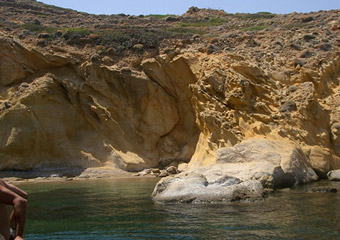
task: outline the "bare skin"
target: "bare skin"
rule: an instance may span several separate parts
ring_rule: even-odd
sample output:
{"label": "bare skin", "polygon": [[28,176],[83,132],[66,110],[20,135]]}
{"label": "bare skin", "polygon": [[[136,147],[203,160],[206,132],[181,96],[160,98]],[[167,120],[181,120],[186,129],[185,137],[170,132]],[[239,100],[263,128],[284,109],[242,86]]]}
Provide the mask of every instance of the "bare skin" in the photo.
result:
{"label": "bare skin", "polygon": [[[9,184],[4,181],[0,179],[0,236],[2,235],[6,240],[10,240],[10,225],[16,228],[16,235],[15,240],[23,240],[23,236],[26,216],[27,203],[27,199],[28,195],[27,193],[11,184]],[[13,211],[10,215],[9,206],[13,206]]]}

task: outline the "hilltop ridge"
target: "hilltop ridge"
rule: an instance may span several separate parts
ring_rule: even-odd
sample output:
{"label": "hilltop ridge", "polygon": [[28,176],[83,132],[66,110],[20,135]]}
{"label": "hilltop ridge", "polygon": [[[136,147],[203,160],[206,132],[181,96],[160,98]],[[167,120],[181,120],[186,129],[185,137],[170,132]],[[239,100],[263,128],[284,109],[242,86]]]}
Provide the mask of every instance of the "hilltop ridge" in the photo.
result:
{"label": "hilltop ridge", "polygon": [[[264,12],[255,14],[228,14],[221,10],[190,8],[183,16],[167,15],[132,16],[123,14],[113,15],[94,15],[44,4],[36,1],[8,1],[1,0],[0,5],[1,9],[0,26],[8,34],[16,37],[25,43],[45,49],[49,46],[68,46],[80,49],[87,54],[91,53],[98,53],[102,56],[109,56],[115,62],[127,55],[146,56],[165,53],[172,51],[177,47],[182,48],[196,44],[201,43],[200,51],[221,51],[225,49],[232,51],[243,50],[242,44],[253,45],[262,49],[260,45],[256,46],[257,35],[262,43],[264,36],[271,38],[265,44],[274,45],[275,51],[279,51],[280,44],[289,44],[275,39],[275,32],[279,32],[285,40],[295,33],[301,31],[312,32],[313,28],[320,30],[330,30],[337,27],[338,10],[304,14],[294,13],[286,15],[273,14]],[[328,44],[338,46],[338,41],[332,41]]]}

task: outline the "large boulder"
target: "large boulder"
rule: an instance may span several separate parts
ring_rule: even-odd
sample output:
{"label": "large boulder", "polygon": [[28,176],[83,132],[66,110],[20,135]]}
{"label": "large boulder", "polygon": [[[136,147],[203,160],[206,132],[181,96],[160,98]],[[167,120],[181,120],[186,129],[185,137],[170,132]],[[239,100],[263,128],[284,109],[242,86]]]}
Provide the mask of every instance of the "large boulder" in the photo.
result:
{"label": "large boulder", "polygon": [[274,188],[290,187],[295,185],[309,182],[318,179],[302,149],[294,143],[283,139],[281,140],[270,140],[263,138],[251,138],[229,148],[222,148],[217,151],[216,162],[223,165],[230,175],[237,176],[242,180],[253,179],[260,180],[265,187]]}
{"label": "large boulder", "polygon": [[234,147],[222,148],[218,150],[216,160],[217,164],[203,167],[184,172],[173,177],[169,177],[161,180],[156,186],[152,195],[154,201],[159,202],[214,202],[244,200],[255,200],[266,196],[266,188],[271,189],[287,187],[291,187],[297,184],[307,183],[318,179],[318,177],[310,165],[305,155],[299,146],[291,142],[284,140],[270,140],[262,138],[252,138],[235,145]]}
{"label": "large boulder", "polygon": [[328,149],[317,146],[313,146],[305,149],[304,148],[306,154],[313,169],[317,174],[320,178],[326,179],[327,178],[327,174],[331,169],[331,163],[334,161],[331,153]]}
{"label": "large boulder", "polygon": [[205,168],[206,172],[202,174],[195,171],[189,172],[184,172],[174,177],[169,177],[162,180],[157,184],[152,195],[154,202],[180,203],[188,203],[223,202],[243,200],[248,200],[261,199],[265,194],[264,188],[260,182],[256,180],[252,180],[242,181],[238,178],[227,175],[217,169],[217,164],[212,168],[217,171],[214,171],[209,172],[209,169]]}

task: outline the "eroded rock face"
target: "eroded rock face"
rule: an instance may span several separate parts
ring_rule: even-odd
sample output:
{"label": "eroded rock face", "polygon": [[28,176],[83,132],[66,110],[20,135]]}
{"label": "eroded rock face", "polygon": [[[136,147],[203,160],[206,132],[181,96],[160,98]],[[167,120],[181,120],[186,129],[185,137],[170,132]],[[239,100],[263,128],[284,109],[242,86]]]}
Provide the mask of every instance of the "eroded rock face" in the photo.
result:
{"label": "eroded rock face", "polygon": [[[315,163],[316,156],[321,154],[327,158],[326,163],[321,166],[315,166],[323,177],[331,168],[337,168],[338,145],[337,129],[338,119],[338,95],[340,58],[336,57],[326,66],[318,72],[304,69],[299,74],[290,76],[288,68],[285,72],[268,71],[260,68],[242,56],[230,54],[226,56],[205,58],[205,61],[197,63],[197,60],[188,59],[198,80],[195,84],[191,85],[193,93],[193,104],[196,115],[197,123],[201,133],[195,153],[189,164],[189,168],[193,169],[200,166],[215,163],[217,149],[227,146],[232,146],[245,139],[256,136],[266,136],[273,139],[281,137],[297,142],[304,149],[314,149],[321,148],[324,153],[312,153],[310,160]],[[199,66],[206,71],[199,70]]]}
{"label": "eroded rock face", "polygon": [[[112,66],[111,67],[90,62],[72,65],[66,56],[58,57],[66,61],[53,61],[56,57],[36,53],[16,44],[9,44],[8,39],[2,43],[1,64],[2,107],[0,115],[0,130],[2,134],[0,145],[0,169],[19,169],[23,170],[40,167],[74,166],[89,167],[110,164],[122,169],[133,171],[162,164],[166,166],[175,160],[189,162],[194,151],[199,133],[195,123],[194,111],[190,103],[191,94],[187,85],[195,81],[195,77],[184,60],[180,58],[169,61],[144,62],[145,72],[129,71]],[[25,65],[30,64],[31,72],[5,71],[6,67]],[[18,51],[21,56],[11,56],[9,51]]]}
{"label": "eroded rock face", "polygon": [[[141,60],[133,67],[114,65],[107,59],[102,60],[98,54],[89,56],[72,51],[51,52],[28,47],[1,34],[0,39],[0,132],[0,169],[19,169],[24,170],[38,167],[75,166],[85,167],[111,165],[125,170],[134,171],[152,167],[178,166],[182,170],[190,170],[217,163],[220,149],[233,146],[247,139],[260,136],[270,139],[283,139],[297,143],[320,177],[326,177],[326,172],[340,167],[339,134],[339,80],[340,58],[337,53],[328,53],[329,59],[319,68],[291,65],[284,55],[279,60],[267,53],[261,62],[244,53],[222,52],[218,54],[209,54],[199,51],[200,45],[188,49]],[[317,51],[310,59],[319,56]]]}
{"label": "eroded rock face", "polygon": [[222,148],[217,151],[216,164],[181,173],[173,177],[169,177],[161,180],[156,186],[152,195],[155,202],[203,202],[247,200],[255,200],[260,199],[266,196],[264,188],[274,189],[276,188],[291,187],[295,185],[314,181],[318,179],[316,174],[311,167],[306,157],[300,147],[293,143],[283,140],[271,140],[260,138],[250,138],[232,147]]}

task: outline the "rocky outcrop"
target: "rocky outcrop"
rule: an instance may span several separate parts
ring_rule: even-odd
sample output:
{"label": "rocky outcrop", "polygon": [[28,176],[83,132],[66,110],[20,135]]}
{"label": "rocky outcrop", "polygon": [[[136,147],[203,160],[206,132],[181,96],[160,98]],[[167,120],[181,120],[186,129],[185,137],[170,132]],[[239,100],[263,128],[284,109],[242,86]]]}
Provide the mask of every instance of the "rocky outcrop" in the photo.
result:
{"label": "rocky outcrop", "polygon": [[338,123],[337,96],[339,56],[320,72],[303,71],[299,81],[294,84],[289,83],[279,74],[270,74],[247,58],[239,55],[209,55],[191,50],[145,59],[138,69],[109,65],[93,57],[89,60],[73,51],[52,54],[25,47],[18,42],[2,35],[0,57],[0,83],[2,87],[0,121],[2,136],[0,143],[1,169],[19,169],[23,170],[40,167],[67,166],[78,166],[85,167],[109,165],[122,169],[132,171],[153,167],[179,166],[179,169],[193,169],[217,163],[219,149],[232,146],[246,139],[256,136],[268,137],[270,139],[282,138],[300,144],[308,160],[320,177],[325,177],[328,171],[337,168],[339,161],[336,127]]}
{"label": "rocky outcrop", "polygon": [[[318,13],[278,15],[265,13],[229,15],[222,11],[192,8],[185,14],[174,19],[149,16],[104,15],[98,16],[44,5],[36,1],[12,0],[0,4],[0,162],[0,169],[14,169],[23,170],[46,167],[88,167],[107,166],[132,171],[158,167],[160,176],[164,176],[168,166],[175,166],[180,171],[190,170],[206,178],[204,171],[217,166],[228,166],[224,171],[229,174],[222,182],[231,188],[217,199],[238,199],[236,192],[256,189],[256,196],[262,195],[258,182],[264,187],[273,188],[311,181],[315,177],[310,165],[320,178],[326,178],[329,171],[340,168],[340,78],[340,41],[338,33],[339,10]],[[268,159],[264,161],[249,157],[245,161],[229,154],[238,150],[240,142],[245,146],[254,138],[267,139],[270,143],[263,140],[252,143],[256,148],[267,149]],[[217,189],[215,182],[196,178],[200,189]],[[286,165],[278,159],[277,151],[288,160]],[[275,144],[278,140],[284,142],[282,146]],[[294,168],[289,163],[301,164]],[[201,195],[201,201],[210,201]]]}
{"label": "rocky outcrop", "polygon": [[161,180],[156,186],[152,195],[155,202],[191,202],[195,203],[200,202],[228,201],[245,200],[256,200],[266,196],[264,189],[272,189],[290,187],[295,185],[314,181],[318,179],[317,175],[312,169],[308,161],[301,148],[294,143],[283,140],[271,140],[260,138],[250,138],[232,147],[222,148],[217,151],[216,164],[181,173],[173,177],[169,177]]}
{"label": "rocky outcrop", "polygon": [[[265,70],[258,67],[241,56],[229,55],[222,58],[211,57],[202,63],[201,67],[208,70],[195,73],[198,81],[191,85],[193,93],[193,103],[196,114],[197,123],[201,133],[196,151],[188,167],[195,168],[202,165],[214,164],[217,149],[227,146],[232,146],[244,139],[255,136],[265,136],[272,138],[282,137],[296,142],[301,145],[320,176],[324,177],[331,168],[335,168],[338,161],[336,131],[337,111],[333,106],[337,106],[336,101],[338,81],[339,57],[335,58],[326,69],[318,73],[304,70],[309,77],[303,78],[286,80],[284,74],[274,73],[268,74]],[[190,66],[195,66],[195,62]]]}
{"label": "rocky outcrop", "polygon": [[[89,167],[110,164],[125,170],[137,170],[162,164],[167,165],[173,161],[189,161],[195,149],[198,135],[193,109],[190,103],[191,94],[188,85],[196,80],[183,58],[164,60],[150,60],[143,63],[144,72],[139,72],[87,62],[80,64],[68,56],[50,56],[27,49],[15,42],[11,43],[8,39],[1,39],[1,82],[3,93],[0,126],[2,136],[0,145],[1,169],[28,169],[36,167],[71,166]],[[10,54],[12,50],[16,55]]]}

